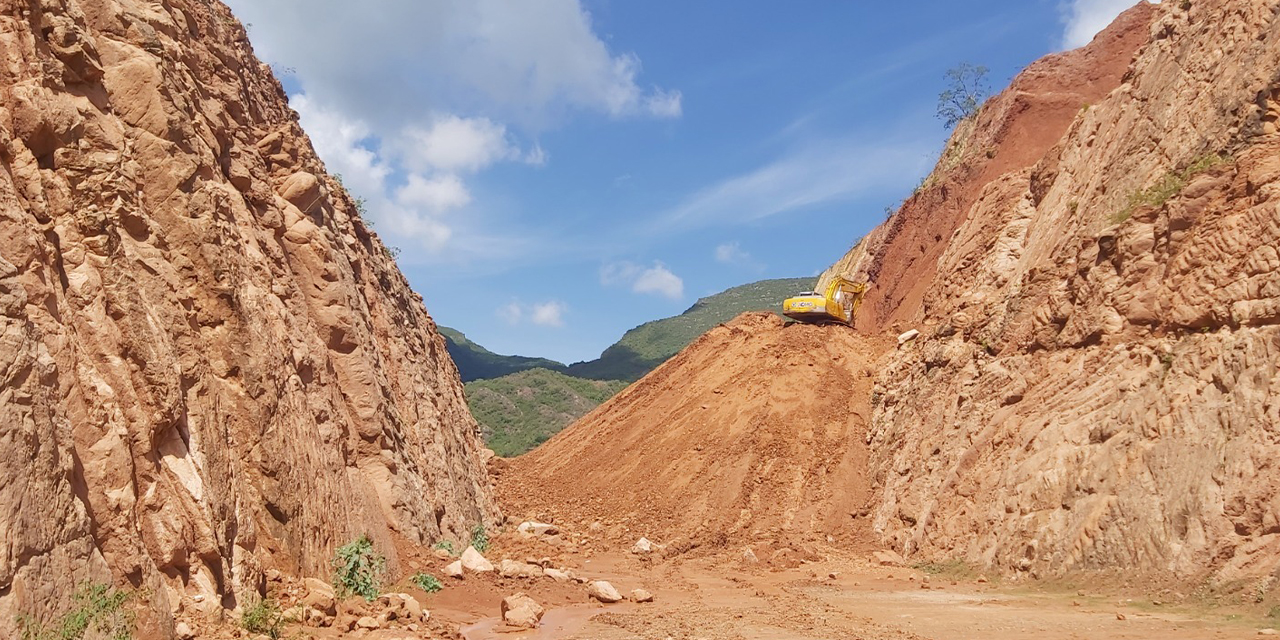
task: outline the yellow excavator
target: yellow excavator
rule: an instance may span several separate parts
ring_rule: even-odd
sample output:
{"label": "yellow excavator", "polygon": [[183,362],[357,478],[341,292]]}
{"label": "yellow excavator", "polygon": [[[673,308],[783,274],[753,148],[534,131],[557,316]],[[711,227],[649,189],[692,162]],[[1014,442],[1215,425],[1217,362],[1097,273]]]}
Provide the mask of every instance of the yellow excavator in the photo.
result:
{"label": "yellow excavator", "polygon": [[855,283],[835,275],[822,295],[812,291],[803,292],[794,297],[786,299],[783,304],[783,315],[798,321],[812,323],[831,323],[835,322],[850,325],[861,304],[868,287],[867,283]]}

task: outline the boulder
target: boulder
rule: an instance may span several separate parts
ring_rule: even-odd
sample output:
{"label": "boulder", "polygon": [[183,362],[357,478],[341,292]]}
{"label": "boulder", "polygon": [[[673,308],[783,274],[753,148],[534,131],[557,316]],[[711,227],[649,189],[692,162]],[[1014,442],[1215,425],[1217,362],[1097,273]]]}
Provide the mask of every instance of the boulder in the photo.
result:
{"label": "boulder", "polygon": [[461,560],[456,560],[445,567],[444,571],[447,576],[459,579],[465,578]]}
{"label": "boulder", "polygon": [[643,589],[635,589],[629,593],[630,598],[633,602],[642,603],[652,602],[654,598],[653,594]]}
{"label": "boulder", "polygon": [[308,172],[302,171],[293,174],[286,179],[278,191],[281,197],[292,204],[304,213],[311,214],[318,208],[323,198],[319,181],[315,175]]}
{"label": "boulder", "polygon": [[537,578],[544,575],[544,570],[537,565],[520,562],[508,559],[504,559],[499,563],[498,572],[502,577],[511,578]]}
{"label": "boulder", "polygon": [[363,616],[356,620],[355,627],[357,628],[371,630],[380,628],[380,623],[376,618],[369,616]]}
{"label": "boulder", "polygon": [[476,573],[480,573],[493,572],[495,569],[493,564],[485,558],[472,546],[468,546],[461,556],[460,561],[463,569]]}
{"label": "boulder", "polygon": [[185,622],[178,622],[174,628],[174,633],[177,640],[192,640],[195,638],[195,634],[189,625]]}
{"label": "boulder", "polygon": [[426,620],[429,615],[423,608],[421,604],[416,598],[409,594],[405,593],[396,594],[402,602],[401,606],[405,617],[414,622]]}
{"label": "boulder", "polygon": [[621,595],[609,582],[596,580],[590,583],[587,592],[589,597],[604,603],[616,603],[623,599]]}
{"label": "boulder", "polygon": [[872,555],[879,565],[884,566],[901,566],[904,562],[903,558],[897,553],[891,550],[886,550],[882,551],[877,551]]}
{"label": "boulder", "polygon": [[899,335],[897,339],[898,344],[902,345],[917,338],[920,334],[919,330],[913,329]]}
{"label": "boulder", "polygon": [[501,603],[501,614],[504,622],[510,626],[530,629],[536,628],[544,612],[544,608],[525,593],[517,593],[503,599]]}

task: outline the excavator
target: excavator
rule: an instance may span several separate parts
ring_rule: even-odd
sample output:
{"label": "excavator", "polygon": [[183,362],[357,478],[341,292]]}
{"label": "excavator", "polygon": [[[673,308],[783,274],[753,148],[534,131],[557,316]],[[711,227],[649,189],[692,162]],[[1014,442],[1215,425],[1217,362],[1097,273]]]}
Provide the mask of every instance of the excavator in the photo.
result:
{"label": "excavator", "polygon": [[856,283],[839,276],[834,276],[822,295],[812,291],[803,292],[794,297],[786,299],[783,304],[783,315],[801,322],[814,323],[837,323],[851,325],[868,288],[867,283]]}

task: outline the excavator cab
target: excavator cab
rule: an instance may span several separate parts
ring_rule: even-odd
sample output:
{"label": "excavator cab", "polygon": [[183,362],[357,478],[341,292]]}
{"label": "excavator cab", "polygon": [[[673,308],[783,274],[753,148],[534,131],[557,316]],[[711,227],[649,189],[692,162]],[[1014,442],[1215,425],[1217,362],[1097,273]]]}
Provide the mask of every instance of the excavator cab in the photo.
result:
{"label": "excavator cab", "polygon": [[835,275],[823,294],[808,290],[785,300],[783,304],[783,315],[801,322],[816,323],[826,323],[835,322],[851,325],[868,287],[867,283],[855,283]]}

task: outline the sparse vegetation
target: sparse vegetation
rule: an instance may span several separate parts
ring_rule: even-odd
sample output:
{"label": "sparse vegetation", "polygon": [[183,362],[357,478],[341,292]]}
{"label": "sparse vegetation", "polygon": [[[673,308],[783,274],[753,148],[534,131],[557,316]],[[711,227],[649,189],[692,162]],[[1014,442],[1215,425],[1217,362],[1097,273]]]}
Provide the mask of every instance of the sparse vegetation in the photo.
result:
{"label": "sparse vegetation", "polygon": [[948,83],[946,87],[938,96],[937,117],[943,120],[945,128],[950,129],[959,123],[976,115],[982,104],[990,94],[986,79],[989,69],[984,66],[964,62],[944,72]]}
{"label": "sparse vegetation", "polygon": [[965,560],[956,558],[948,561],[938,562],[923,563],[915,565],[915,568],[927,574],[941,577],[958,579],[975,577],[978,573]]}
{"label": "sparse vegetation", "polygon": [[472,529],[470,543],[477,551],[483,553],[488,550],[490,543],[488,536],[483,524],[477,523]]}
{"label": "sparse vegetation", "polygon": [[448,540],[439,540],[433,545],[433,549],[443,550],[451,556],[456,556],[458,552],[453,542]]}
{"label": "sparse vegetation", "polygon": [[358,595],[370,602],[379,595],[386,568],[386,558],[374,550],[372,542],[367,535],[363,535],[354,541],[338,549],[332,562],[335,572],[333,583],[341,595]]}
{"label": "sparse vegetation", "polygon": [[427,593],[432,593],[437,592],[443,589],[443,585],[439,579],[425,572],[417,572],[411,578],[411,582]]}
{"label": "sparse vegetation", "polygon": [[1229,157],[1213,154],[1200,157],[1181,171],[1172,171],[1166,174],[1152,186],[1132,193],[1123,208],[1112,214],[1111,223],[1118,224],[1128,220],[1138,208],[1148,206],[1157,208],[1164,205],[1170,198],[1182,191],[1193,177],[1215,166],[1232,161]]}
{"label": "sparse vegetation", "polygon": [[275,599],[270,597],[264,597],[256,602],[253,606],[246,608],[241,614],[240,625],[246,632],[257,634],[263,634],[274,640],[279,640],[284,623],[284,615]]}
{"label": "sparse vegetation", "polygon": [[132,592],[118,590],[105,583],[86,583],[77,590],[73,597],[76,607],[61,617],[52,627],[45,626],[30,616],[19,615],[17,621],[21,631],[21,640],[82,640],[88,633],[93,638],[102,638],[108,640],[128,640],[133,637],[134,615],[126,606],[133,596]]}

